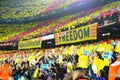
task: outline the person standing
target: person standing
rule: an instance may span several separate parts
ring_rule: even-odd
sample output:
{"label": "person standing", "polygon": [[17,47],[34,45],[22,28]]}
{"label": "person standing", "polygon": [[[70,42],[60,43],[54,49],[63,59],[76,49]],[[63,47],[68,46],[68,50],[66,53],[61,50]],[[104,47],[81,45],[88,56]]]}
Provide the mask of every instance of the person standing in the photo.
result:
{"label": "person standing", "polygon": [[1,75],[2,73],[2,62],[0,60],[0,79],[2,79]]}
{"label": "person standing", "polygon": [[2,75],[1,73],[2,80],[8,80],[11,75],[11,71],[10,66],[7,60],[5,60],[5,62],[2,68]]}
{"label": "person standing", "polygon": [[109,71],[108,80],[116,80],[118,79],[115,79],[120,77],[120,54],[117,55],[117,60],[113,63],[110,65]]}

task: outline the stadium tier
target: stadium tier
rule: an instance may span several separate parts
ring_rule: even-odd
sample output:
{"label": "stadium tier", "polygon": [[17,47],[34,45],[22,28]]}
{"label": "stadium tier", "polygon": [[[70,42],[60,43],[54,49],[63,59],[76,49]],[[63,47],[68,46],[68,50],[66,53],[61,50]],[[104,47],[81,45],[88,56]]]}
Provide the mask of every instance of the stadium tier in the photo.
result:
{"label": "stadium tier", "polygon": [[[0,34],[0,39],[1,37],[0,42],[1,42],[9,39],[14,36],[14,37],[18,35],[23,32],[27,31],[29,29],[38,25],[37,21],[36,23],[22,24],[0,24],[0,31],[2,31]],[[12,28],[11,29],[11,27],[12,27]]]}
{"label": "stadium tier", "polygon": [[1,16],[0,16],[2,19],[6,19],[10,18],[15,19],[23,18],[31,16],[34,16],[40,14],[40,11],[49,6],[50,6],[50,4],[54,3],[55,0],[46,0],[48,1],[40,0],[34,0],[36,1],[32,0],[25,1],[23,0],[15,0],[11,1],[7,0],[2,0],[1,5],[1,9],[0,7],[1,11]]}
{"label": "stadium tier", "polygon": [[[51,27],[47,29],[48,28],[45,29],[45,27],[43,27],[45,30],[39,32],[38,31],[38,36],[41,32],[43,34],[47,34],[56,30],[57,31],[61,30],[60,31],[62,30],[63,27],[63,31],[66,27],[67,29],[70,28],[75,28],[76,25],[82,25],[83,24],[93,22],[94,20],[93,21],[91,20],[97,18],[101,17],[102,19],[103,13],[104,15],[105,13],[104,18],[109,17],[111,17],[112,20],[116,20],[115,19],[117,20],[117,14],[115,17],[114,14],[116,11],[116,9],[118,13],[119,9],[119,5],[120,3],[118,2],[114,2],[114,3],[106,5],[107,6],[104,6],[96,8],[82,12],[78,13],[78,15],[74,17],[70,18],[67,19],[69,20],[66,20],[60,23],[55,26],[51,26]],[[105,21],[103,20],[102,20],[103,22]],[[42,30],[41,27],[40,30]],[[106,12],[107,10],[108,12]],[[87,25],[89,24],[85,24]],[[108,10],[109,8],[109,11]],[[87,14],[84,14],[85,13]],[[90,15],[87,15],[88,14]]]}
{"label": "stadium tier", "polygon": [[4,20],[9,19],[18,19],[30,17],[35,16],[41,14],[48,13],[52,11],[55,12],[55,10],[59,9],[64,8],[71,5],[72,4],[76,2],[77,1],[71,0],[46,0],[48,1],[44,0],[30,0],[26,1],[22,0],[15,0],[11,1],[7,0],[2,0],[0,3],[0,18]]}
{"label": "stadium tier", "polygon": [[[20,27],[15,30],[15,27],[14,30],[18,32],[16,33],[15,31],[15,35],[13,30],[13,34],[10,32],[8,31],[12,31],[9,28],[9,24],[1,24],[1,27],[6,25],[6,30],[9,30],[4,32],[1,34],[2,39],[1,40],[1,41],[8,40],[6,41],[11,41],[18,40],[22,38],[23,39],[28,39],[36,37],[39,37],[41,35],[45,35],[49,33],[54,33],[55,30],[55,32],[59,31],[64,30],[71,28],[75,28],[76,25],[80,27],[83,24],[90,24],[90,22],[94,22],[94,20],[93,19],[102,17],[100,16],[104,16],[105,18],[108,17],[106,20],[112,20],[110,19],[114,20],[117,19],[117,15],[115,14],[116,15],[112,15],[117,11],[119,11],[119,6],[120,2],[118,1],[114,2],[110,4],[107,4],[107,5],[96,8],[95,8],[88,10],[80,12],[76,14],[63,17],[61,17],[54,20],[56,21],[52,20],[52,21],[50,20],[46,22],[46,21],[41,23],[40,25],[39,22],[38,22],[27,24],[15,24],[11,26],[15,26],[13,27],[21,25],[20,26],[22,27]],[[101,24],[101,22],[105,21],[103,20],[98,19],[97,21]],[[4,34],[8,33],[8,36],[4,36],[3,38],[4,33],[6,33]],[[21,31],[21,29],[24,29],[24,30],[25,31]],[[28,26],[28,28],[24,26],[28,25],[26,26]],[[27,28],[25,29],[23,28]],[[95,13],[92,13],[93,12]],[[85,13],[87,14],[84,14]]]}
{"label": "stadium tier", "polygon": [[[31,32],[29,35],[28,33],[26,37],[25,35],[23,39],[28,39],[32,37],[39,36],[40,34],[44,35],[48,34],[46,32],[47,30],[52,33],[53,32],[53,28],[56,29],[58,28],[54,26],[56,26],[56,24],[59,24],[69,20],[71,19],[69,18],[72,18],[76,16],[78,14],[75,14],[73,15],[62,17],[55,21],[50,24],[47,25],[42,27],[43,28],[36,29],[38,30]],[[63,24],[61,24],[61,25],[62,25]]]}
{"label": "stadium tier", "polygon": [[[101,18],[112,17],[113,15],[116,11],[119,12],[119,6],[120,2],[113,2],[113,3],[103,6],[99,9],[98,7],[99,10],[94,11],[94,9],[91,10],[93,10],[92,13],[90,13],[89,13],[89,12],[91,11],[82,12],[81,15],[86,14],[84,13],[88,13],[89,14],[83,17],[81,17],[75,20],[72,21],[74,22],[72,22],[67,25],[63,26],[64,28],[68,27],[66,28],[73,26],[73,29],[75,25],[80,25],[85,24],[83,23],[88,23],[92,22],[92,20],[96,18]],[[117,14],[116,17],[117,19]],[[111,20],[113,20],[112,18]],[[103,19],[102,21],[104,21]],[[115,16],[114,15],[114,17],[115,17]],[[99,20],[100,20],[101,19],[99,19]],[[97,21],[96,20],[96,22],[97,22]],[[87,25],[88,24],[86,24],[86,25]],[[81,26],[79,26],[79,27],[80,27]]]}

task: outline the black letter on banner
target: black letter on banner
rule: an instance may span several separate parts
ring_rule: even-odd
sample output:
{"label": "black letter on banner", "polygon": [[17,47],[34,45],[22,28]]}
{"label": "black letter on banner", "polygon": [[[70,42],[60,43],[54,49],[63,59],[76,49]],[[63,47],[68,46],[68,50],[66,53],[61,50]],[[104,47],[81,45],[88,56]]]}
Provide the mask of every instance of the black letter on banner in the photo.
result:
{"label": "black letter on banner", "polygon": [[69,32],[66,32],[66,40],[69,41]]}
{"label": "black letter on banner", "polygon": [[62,38],[60,34],[59,35],[59,41],[62,42]]}
{"label": "black letter on banner", "polygon": [[74,40],[77,40],[77,35],[78,37],[77,32],[75,29],[73,32]]}
{"label": "black letter on banner", "polygon": [[84,38],[91,36],[89,35],[90,31],[89,26],[88,28],[84,28]]}
{"label": "black letter on banner", "polygon": [[36,45],[39,45],[40,48],[40,40],[38,40]]}
{"label": "black letter on banner", "polygon": [[69,35],[70,33],[70,41],[74,40],[72,38],[72,31],[70,31]]}
{"label": "black letter on banner", "polygon": [[78,35],[81,40],[83,37],[83,33],[82,29],[79,29],[78,31]]}
{"label": "black letter on banner", "polygon": [[65,42],[66,41],[65,36],[66,36],[63,32],[62,38],[62,42]]}
{"label": "black letter on banner", "polygon": [[35,42],[37,42],[37,44],[35,45],[40,45],[40,41],[39,40]]}

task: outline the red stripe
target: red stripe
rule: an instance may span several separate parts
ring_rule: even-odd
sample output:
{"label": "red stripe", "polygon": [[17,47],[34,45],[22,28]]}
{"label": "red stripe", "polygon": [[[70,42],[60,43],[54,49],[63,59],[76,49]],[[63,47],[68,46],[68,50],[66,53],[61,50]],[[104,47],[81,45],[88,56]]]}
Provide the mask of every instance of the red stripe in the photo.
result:
{"label": "red stripe", "polygon": [[90,29],[97,29],[97,27],[93,27]]}
{"label": "red stripe", "polygon": [[91,34],[96,34],[96,32],[91,32]]}
{"label": "red stripe", "polygon": [[98,34],[96,32],[92,32],[91,35]]}
{"label": "red stripe", "polygon": [[98,34],[93,34],[90,36],[94,36],[95,35],[96,36]]}
{"label": "red stripe", "polygon": [[96,27],[95,29],[91,29],[91,31],[94,31],[92,30],[97,31]]}
{"label": "red stripe", "polygon": [[91,31],[97,31],[97,29],[91,29]]}
{"label": "red stripe", "polygon": [[57,35],[54,37],[58,38],[60,36]]}
{"label": "red stripe", "polygon": [[97,28],[96,26],[93,26],[91,27],[92,29]]}
{"label": "red stripe", "polygon": [[97,27],[97,25],[94,25],[89,27],[93,28],[91,27]]}
{"label": "red stripe", "polygon": [[93,34],[90,36],[94,36],[95,35],[96,36],[98,34]]}

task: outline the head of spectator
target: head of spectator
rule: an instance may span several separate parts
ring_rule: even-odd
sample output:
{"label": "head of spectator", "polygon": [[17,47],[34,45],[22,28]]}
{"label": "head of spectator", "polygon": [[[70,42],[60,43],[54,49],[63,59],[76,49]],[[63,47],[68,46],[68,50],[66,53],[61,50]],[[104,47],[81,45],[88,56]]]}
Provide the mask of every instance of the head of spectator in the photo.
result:
{"label": "head of spectator", "polygon": [[99,75],[99,77],[104,78],[106,78],[106,72],[104,70],[100,70]]}
{"label": "head of spectator", "polygon": [[81,76],[82,78],[84,76],[84,72],[82,68],[77,68],[73,71],[72,76],[73,80],[75,80]]}
{"label": "head of spectator", "polygon": [[72,73],[73,72],[67,74],[67,76],[62,80],[73,80]]}
{"label": "head of spectator", "polygon": [[120,80],[120,77],[116,77],[115,80]]}
{"label": "head of spectator", "polygon": [[5,60],[5,64],[8,64],[8,60]]}

